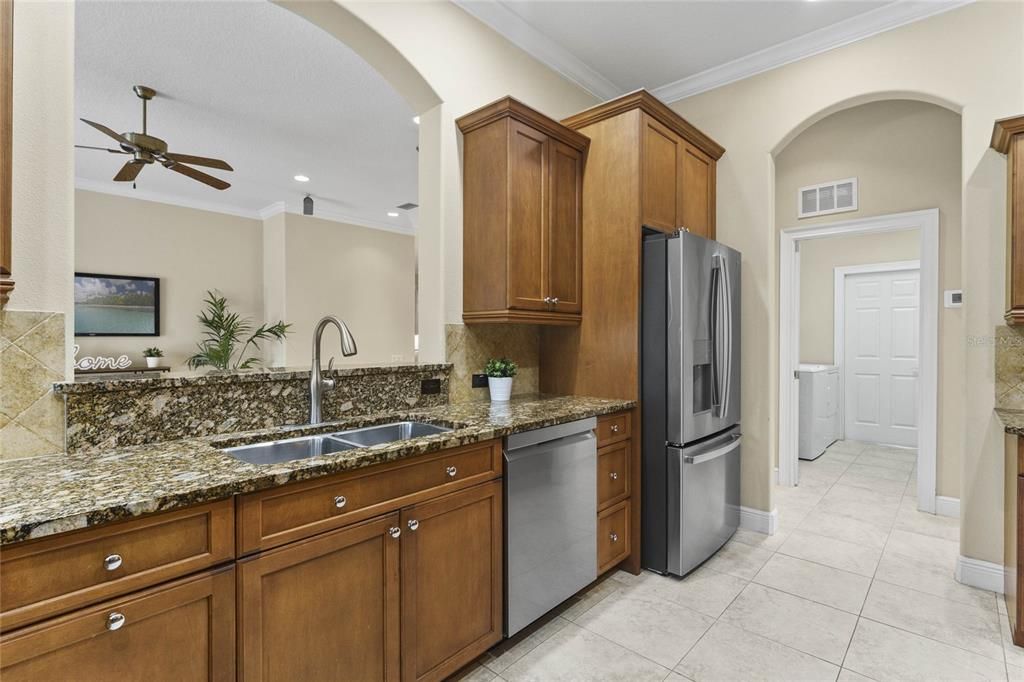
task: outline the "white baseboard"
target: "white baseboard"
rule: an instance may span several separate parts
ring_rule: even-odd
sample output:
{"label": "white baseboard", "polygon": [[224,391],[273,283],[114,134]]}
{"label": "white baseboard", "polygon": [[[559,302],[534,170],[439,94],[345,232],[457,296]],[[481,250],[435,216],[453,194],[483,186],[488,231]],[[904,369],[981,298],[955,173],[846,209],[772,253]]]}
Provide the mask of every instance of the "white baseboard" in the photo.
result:
{"label": "white baseboard", "polygon": [[935,501],[935,514],[953,518],[960,518],[960,499],[951,497],[940,496],[936,496]]}
{"label": "white baseboard", "polygon": [[1002,594],[1004,590],[1004,579],[1005,571],[1003,565],[962,556],[958,558],[955,576],[957,581],[965,585]]}
{"label": "white baseboard", "polygon": [[741,506],[740,509],[740,528],[749,530],[769,535],[775,535],[778,525],[778,513],[777,508],[769,512]]}

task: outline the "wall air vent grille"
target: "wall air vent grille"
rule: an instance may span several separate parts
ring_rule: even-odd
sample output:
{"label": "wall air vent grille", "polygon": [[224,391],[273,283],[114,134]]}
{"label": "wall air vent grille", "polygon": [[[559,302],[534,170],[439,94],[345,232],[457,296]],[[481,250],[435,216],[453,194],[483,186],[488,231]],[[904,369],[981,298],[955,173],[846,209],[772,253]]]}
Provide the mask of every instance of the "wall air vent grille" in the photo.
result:
{"label": "wall air vent grille", "polygon": [[858,183],[857,178],[849,178],[799,188],[797,199],[798,218],[804,218],[852,211],[856,211],[858,207]]}

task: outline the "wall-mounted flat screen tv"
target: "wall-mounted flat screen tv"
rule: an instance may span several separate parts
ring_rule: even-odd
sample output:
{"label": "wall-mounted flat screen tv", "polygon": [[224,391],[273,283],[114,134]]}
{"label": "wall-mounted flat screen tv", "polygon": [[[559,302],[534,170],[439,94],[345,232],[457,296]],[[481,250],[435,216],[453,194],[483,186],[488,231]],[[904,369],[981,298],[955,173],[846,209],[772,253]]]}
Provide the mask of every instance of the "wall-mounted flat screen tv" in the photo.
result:
{"label": "wall-mounted flat screen tv", "polygon": [[160,334],[159,278],[86,273],[75,273],[74,284],[75,317],[74,324],[75,336],[156,336]]}

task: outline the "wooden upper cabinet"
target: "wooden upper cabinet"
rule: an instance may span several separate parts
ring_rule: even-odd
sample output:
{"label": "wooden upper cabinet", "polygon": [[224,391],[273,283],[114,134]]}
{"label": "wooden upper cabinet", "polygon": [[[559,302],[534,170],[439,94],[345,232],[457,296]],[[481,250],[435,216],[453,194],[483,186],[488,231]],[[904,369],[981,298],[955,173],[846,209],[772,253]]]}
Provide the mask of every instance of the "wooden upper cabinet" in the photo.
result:
{"label": "wooden upper cabinet", "polygon": [[679,203],[681,184],[682,161],[684,142],[678,135],[646,113],[642,117],[642,172],[641,187],[642,225],[670,233],[676,231],[680,225]]}
{"label": "wooden upper cabinet", "polygon": [[494,481],[402,510],[401,528],[402,678],[405,682],[443,680],[501,640],[503,628],[502,482]]}
{"label": "wooden upper cabinet", "polygon": [[460,118],[457,122],[463,134],[464,312],[465,323],[509,322],[564,325],[579,324],[582,307],[582,176],[588,138],[510,98],[505,98]]}
{"label": "wooden upper cabinet", "polygon": [[1007,221],[1006,320],[1009,325],[1024,325],[1024,115],[997,121],[994,127],[991,146],[998,151],[1007,155]]}
{"label": "wooden upper cabinet", "polygon": [[238,562],[239,635],[238,676],[239,682],[271,680],[399,680],[400,670],[399,514],[394,514],[326,533]]}
{"label": "wooden upper cabinet", "polygon": [[715,239],[715,198],[716,161],[711,157],[692,144],[685,143],[680,156],[680,183],[679,196],[680,210],[680,227],[710,239]]}

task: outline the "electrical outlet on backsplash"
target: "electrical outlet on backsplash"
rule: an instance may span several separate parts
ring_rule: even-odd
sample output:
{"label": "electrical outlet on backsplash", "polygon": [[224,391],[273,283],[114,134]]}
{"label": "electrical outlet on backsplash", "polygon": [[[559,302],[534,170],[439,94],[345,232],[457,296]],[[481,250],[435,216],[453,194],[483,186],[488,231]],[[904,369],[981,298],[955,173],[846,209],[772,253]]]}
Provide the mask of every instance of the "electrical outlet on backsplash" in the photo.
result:
{"label": "electrical outlet on backsplash", "polygon": [[1015,410],[1024,410],[1024,330],[1015,327],[1001,326],[996,328],[995,341],[995,381],[996,407]]}

